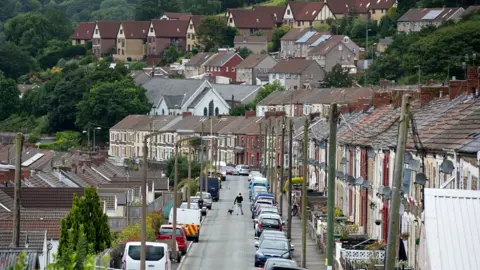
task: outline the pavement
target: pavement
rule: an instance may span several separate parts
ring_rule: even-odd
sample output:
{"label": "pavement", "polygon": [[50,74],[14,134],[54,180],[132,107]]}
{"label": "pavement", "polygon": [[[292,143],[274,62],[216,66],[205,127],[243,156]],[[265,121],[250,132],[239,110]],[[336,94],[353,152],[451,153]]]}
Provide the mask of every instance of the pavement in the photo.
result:
{"label": "pavement", "polygon": [[[214,203],[212,209],[208,212],[207,217],[201,227],[200,232],[200,238],[198,243],[194,243],[189,251],[176,270],[214,270],[218,269],[245,270],[254,270],[255,241],[252,227],[253,222],[250,215],[248,197],[248,177],[242,176],[227,176],[226,181],[222,183],[222,188],[220,191],[220,200]],[[244,215],[228,214],[228,209],[232,208],[234,199],[239,192],[243,194],[244,200],[243,207]]]}
{"label": "pavement", "polygon": [[[307,269],[325,269],[325,255],[321,253],[315,241],[307,235],[306,240],[306,265]],[[299,216],[301,214],[300,211],[297,215],[292,217],[292,221],[291,242],[294,246],[295,250],[294,251],[293,258],[301,267],[302,257],[302,222]],[[288,219],[288,211],[287,213],[288,205],[287,196],[284,196],[283,203],[284,206],[282,214],[282,218],[286,223]]]}

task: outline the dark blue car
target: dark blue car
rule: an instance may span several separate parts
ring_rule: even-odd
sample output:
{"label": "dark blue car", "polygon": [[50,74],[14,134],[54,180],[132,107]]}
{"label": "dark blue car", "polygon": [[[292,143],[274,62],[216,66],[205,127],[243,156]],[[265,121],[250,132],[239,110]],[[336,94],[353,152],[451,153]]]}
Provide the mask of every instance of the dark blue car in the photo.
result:
{"label": "dark blue car", "polygon": [[255,267],[259,267],[264,266],[265,262],[270,258],[275,258],[292,259],[292,255],[293,247],[290,247],[288,240],[284,239],[266,239],[261,242],[257,248],[254,265]]}

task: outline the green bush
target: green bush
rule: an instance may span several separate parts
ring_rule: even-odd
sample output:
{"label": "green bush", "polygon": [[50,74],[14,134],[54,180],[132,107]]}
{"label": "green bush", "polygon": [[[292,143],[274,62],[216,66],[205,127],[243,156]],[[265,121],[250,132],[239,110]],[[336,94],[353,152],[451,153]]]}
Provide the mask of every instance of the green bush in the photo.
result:
{"label": "green bush", "polygon": [[[292,180],[292,184],[295,185],[302,185],[304,181],[303,182],[303,177],[293,177]],[[288,191],[289,180],[287,180],[283,188],[282,189],[282,190],[284,193],[287,189]]]}
{"label": "green bush", "polygon": [[[196,180],[195,179],[191,179],[190,186],[190,194],[191,196],[195,196],[198,190],[198,185]],[[188,181],[188,178],[187,178],[180,181],[177,186],[178,190],[182,190],[180,189],[187,185]]]}
{"label": "green bush", "polygon": [[142,70],[146,67],[146,63],[144,62],[130,62],[129,65],[129,69],[132,70]]}
{"label": "green bush", "polygon": [[41,149],[48,149],[58,151],[69,151],[71,148],[79,146],[80,138],[80,133],[73,131],[64,131],[62,132],[57,132],[56,135],[56,141],[54,142],[43,144],[42,144],[38,147]]}

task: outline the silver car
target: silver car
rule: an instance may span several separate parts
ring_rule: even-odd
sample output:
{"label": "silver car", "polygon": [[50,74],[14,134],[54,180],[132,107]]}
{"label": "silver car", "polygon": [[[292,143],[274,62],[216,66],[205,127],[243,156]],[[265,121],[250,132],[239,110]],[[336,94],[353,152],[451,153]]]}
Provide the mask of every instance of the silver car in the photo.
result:
{"label": "silver car", "polygon": [[248,176],[250,174],[250,170],[248,165],[238,165],[233,172],[234,175],[241,175]]}
{"label": "silver car", "polygon": [[[199,208],[199,204],[198,203],[200,199],[200,197],[196,196],[190,198],[191,202],[191,206],[193,205],[197,205],[194,207]],[[206,216],[207,212],[207,207],[205,206],[203,206],[202,209],[200,209],[203,216]],[[182,207],[185,204],[187,203],[182,203]]]}
{"label": "silver car", "polygon": [[[211,194],[207,192],[202,192],[203,199],[204,203],[204,207],[205,205],[210,211],[212,208],[213,200]],[[198,197],[200,197],[200,192],[197,192],[195,196]]]}

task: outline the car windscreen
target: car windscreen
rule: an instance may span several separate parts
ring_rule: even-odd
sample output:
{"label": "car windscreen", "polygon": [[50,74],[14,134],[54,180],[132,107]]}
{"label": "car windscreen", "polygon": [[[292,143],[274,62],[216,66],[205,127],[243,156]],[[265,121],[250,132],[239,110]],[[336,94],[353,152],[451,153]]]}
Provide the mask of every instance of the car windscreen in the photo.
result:
{"label": "car windscreen", "polygon": [[268,183],[256,182],[258,183],[253,183],[254,188],[256,186],[266,186],[267,184]]}
{"label": "car windscreen", "polygon": [[[170,228],[166,227],[168,228],[163,227],[165,228],[160,228],[159,231],[160,234],[166,234],[164,235],[172,234],[173,228]],[[177,228],[176,233],[177,237],[179,235],[183,235],[183,231],[181,229]]]}
{"label": "car windscreen", "polygon": [[[160,246],[146,246],[146,260],[149,261],[157,261],[161,260],[164,256],[164,247]],[[137,245],[139,246],[130,246],[128,251],[128,255],[131,259],[136,260],[140,260],[140,254],[141,246]]]}
{"label": "car windscreen", "polygon": [[267,225],[276,225],[276,226],[280,225],[280,221],[278,219],[270,218],[263,218],[261,219],[262,223],[262,224]]}
{"label": "car windscreen", "polygon": [[[198,203],[197,205],[198,200],[197,202],[193,202],[193,200],[191,200],[190,209],[198,210],[199,208]],[[183,204],[178,208],[183,209],[187,209],[187,204],[185,203]]]}
{"label": "car windscreen", "polygon": [[260,248],[267,249],[286,250],[288,250],[287,243],[286,241],[278,241],[266,239],[260,244]]}
{"label": "car windscreen", "polygon": [[[268,263],[274,268],[268,268],[271,269],[294,269],[288,267],[297,267],[297,263],[296,262],[292,260],[278,259],[269,259],[269,261]],[[279,268],[277,267],[282,267],[282,266],[287,268]]]}
{"label": "car windscreen", "polygon": [[242,168],[240,169],[247,169],[248,171],[249,167],[250,166],[244,165],[240,167]]}
{"label": "car windscreen", "polygon": [[203,194],[203,198],[206,199],[211,199],[211,197],[212,199],[211,194],[207,193],[205,194]]}

